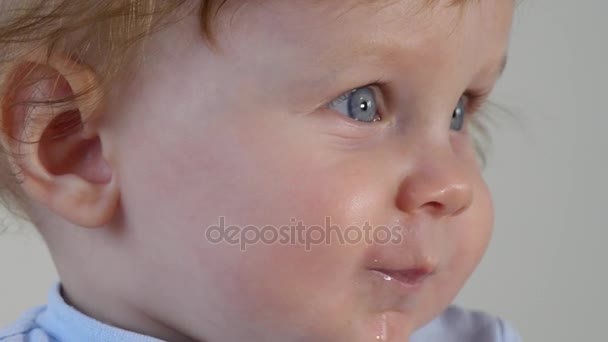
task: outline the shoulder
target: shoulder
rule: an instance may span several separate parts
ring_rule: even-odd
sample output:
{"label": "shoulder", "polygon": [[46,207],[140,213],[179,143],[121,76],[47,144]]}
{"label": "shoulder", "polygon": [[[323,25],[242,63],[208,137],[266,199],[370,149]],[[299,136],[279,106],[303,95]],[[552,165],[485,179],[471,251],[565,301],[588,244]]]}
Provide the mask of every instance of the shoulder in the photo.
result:
{"label": "shoulder", "polygon": [[6,327],[0,329],[0,342],[55,342],[55,340],[45,333],[36,322],[37,317],[46,309],[46,306],[40,306],[31,309],[26,312],[13,323]]}
{"label": "shoulder", "polygon": [[412,337],[412,342],[428,342],[433,341],[456,342],[521,342],[522,338],[519,335],[508,322],[495,316],[479,311],[466,309],[452,305],[447,308],[442,314],[416,332]]}

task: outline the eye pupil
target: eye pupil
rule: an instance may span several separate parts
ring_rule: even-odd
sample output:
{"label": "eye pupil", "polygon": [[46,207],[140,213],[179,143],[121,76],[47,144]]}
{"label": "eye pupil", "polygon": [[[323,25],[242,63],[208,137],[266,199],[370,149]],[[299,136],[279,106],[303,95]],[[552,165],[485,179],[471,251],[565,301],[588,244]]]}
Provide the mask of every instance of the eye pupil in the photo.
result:
{"label": "eye pupil", "polygon": [[369,87],[358,89],[351,94],[350,102],[351,104],[347,114],[352,118],[358,121],[369,122],[373,122],[377,115],[377,110],[375,102],[375,98],[373,90]]}
{"label": "eye pupil", "polygon": [[456,131],[460,131],[463,129],[465,117],[465,109],[464,111],[465,105],[464,99],[462,96],[452,114],[451,129]]}
{"label": "eye pupil", "polygon": [[455,118],[458,117],[461,113],[462,112],[460,107],[458,107],[458,109],[457,107],[453,113],[453,116],[451,117]]}

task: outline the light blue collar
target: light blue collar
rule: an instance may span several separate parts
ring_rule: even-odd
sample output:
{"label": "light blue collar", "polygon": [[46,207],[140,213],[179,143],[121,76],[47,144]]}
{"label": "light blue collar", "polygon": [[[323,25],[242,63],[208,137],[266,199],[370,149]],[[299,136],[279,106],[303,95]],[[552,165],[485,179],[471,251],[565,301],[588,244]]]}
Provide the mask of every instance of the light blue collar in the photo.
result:
{"label": "light blue collar", "polygon": [[48,297],[48,302],[46,308],[36,319],[37,324],[54,339],[63,342],[106,342],[110,341],[133,342],[164,342],[155,338],[138,334],[110,326],[85,315],[73,307],[66,303],[61,294],[61,288],[60,283],[56,283],[49,292]]}

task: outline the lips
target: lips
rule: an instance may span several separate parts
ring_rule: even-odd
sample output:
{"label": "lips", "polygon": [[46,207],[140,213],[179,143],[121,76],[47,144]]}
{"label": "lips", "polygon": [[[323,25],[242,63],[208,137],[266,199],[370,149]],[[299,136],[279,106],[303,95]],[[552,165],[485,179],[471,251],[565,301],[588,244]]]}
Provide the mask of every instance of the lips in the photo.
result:
{"label": "lips", "polygon": [[386,282],[395,282],[407,287],[416,287],[426,282],[428,278],[434,275],[437,271],[438,264],[436,259],[432,257],[428,253],[424,253],[420,250],[413,247],[406,253],[397,250],[393,253],[388,253],[394,251],[387,249],[377,249],[374,254],[368,255],[368,260],[372,259],[372,262],[367,261],[367,269],[380,276]]}
{"label": "lips", "polygon": [[404,227],[406,233],[401,240],[396,240],[392,243],[375,243],[368,245],[366,250],[362,257],[362,265],[372,276],[373,282],[379,292],[403,298],[403,295],[409,295],[424,287],[435,274],[440,271],[440,264],[441,250],[437,244],[436,232],[441,230],[434,221],[421,216],[409,218],[407,221],[403,220],[395,221],[393,226]]}
{"label": "lips", "polygon": [[410,258],[411,256],[391,265],[386,259],[384,264],[380,261],[368,269],[373,274],[376,283],[391,290],[395,293],[401,295],[407,295],[412,294],[419,290],[436,274],[437,270],[436,264],[426,257]]}
{"label": "lips", "polygon": [[391,282],[396,282],[405,287],[410,288],[416,288],[421,286],[427,278],[431,276],[433,273],[432,269],[420,267],[411,269],[399,270],[373,269],[371,270],[378,273],[383,277],[385,281]]}

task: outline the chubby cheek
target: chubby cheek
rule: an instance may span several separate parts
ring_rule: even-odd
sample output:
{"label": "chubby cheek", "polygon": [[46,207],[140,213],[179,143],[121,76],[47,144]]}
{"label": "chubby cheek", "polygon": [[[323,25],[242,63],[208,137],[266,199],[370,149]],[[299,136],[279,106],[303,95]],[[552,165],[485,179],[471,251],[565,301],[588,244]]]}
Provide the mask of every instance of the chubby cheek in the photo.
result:
{"label": "chubby cheek", "polygon": [[[305,236],[305,241],[311,243],[310,248],[300,243],[267,245],[259,244],[251,246],[243,255],[248,265],[238,272],[238,277],[243,279],[242,286],[227,297],[238,298],[239,315],[255,316],[261,326],[277,327],[288,326],[291,331],[285,332],[285,336],[300,336],[315,340],[339,341],[346,332],[357,331],[349,324],[369,314],[368,302],[361,298],[363,256],[367,246],[364,240],[339,242],[337,235],[331,233],[329,243],[310,240],[317,234]],[[328,225],[340,232],[351,226],[362,227],[365,222],[382,223],[381,206],[387,195],[380,190],[387,188],[374,181],[373,173],[377,171],[365,166],[374,158],[351,158],[328,152],[320,152],[313,155],[294,146],[289,155],[297,167],[292,169],[287,165],[283,165],[284,173],[271,177],[278,186],[272,198],[254,205],[268,217],[290,213],[289,217],[302,221],[307,230],[315,226],[327,229]],[[270,181],[264,177],[270,172],[262,172],[263,181]],[[313,142],[304,146],[315,146]],[[358,160],[366,160],[362,165]]]}
{"label": "chubby cheek", "polygon": [[[375,183],[360,181],[367,178],[365,167],[357,167],[355,161],[339,160],[327,153],[311,153],[306,147],[314,146],[313,142],[292,147],[282,153],[273,146],[250,146],[252,154],[260,150],[274,155],[278,158],[260,163],[246,181],[257,196],[246,196],[232,203],[240,208],[249,208],[235,213],[235,220],[255,225],[270,224],[274,227],[302,224],[303,236],[290,232],[290,237],[297,241],[276,244],[257,243],[249,245],[245,252],[239,252],[240,258],[238,269],[235,273],[241,281],[227,297],[238,298],[240,309],[261,319],[264,315],[275,321],[300,322],[305,327],[316,326],[320,334],[332,335],[331,331],[322,332],[323,328],[338,329],[345,322],[344,318],[365,310],[354,298],[357,292],[356,282],[361,266],[360,260],[365,248],[364,241],[340,244],[337,235],[349,226],[356,225],[360,227],[365,222],[373,219],[373,212],[368,209],[381,202]],[[313,227],[319,227],[326,232],[331,225],[331,234],[322,236]]]}
{"label": "chubby cheek", "polygon": [[[201,298],[202,294],[196,294],[199,307],[213,305],[219,321],[231,318],[251,322],[251,331],[260,327],[293,326],[293,322],[300,322],[305,336],[304,328],[312,326],[327,327],[321,334],[333,335],[331,331],[346,323],[343,317],[366,310],[354,298],[356,291],[355,280],[361,266],[358,262],[365,247],[362,242],[339,245],[332,235],[329,245],[324,241],[305,245],[310,241],[307,230],[314,225],[325,229],[327,222],[341,231],[346,227],[374,220],[372,208],[377,207],[383,198],[372,170],[368,166],[371,159],[350,157],[314,148],[318,144],[310,133],[297,128],[277,130],[281,123],[247,122],[236,124],[240,120],[228,120],[231,124],[196,134],[172,139],[171,144],[158,144],[131,157],[142,171],[137,174],[133,184],[146,184],[134,192],[139,197],[128,199],[129,204],[137,207],[141,236],[157,245],[156,255],[171,255],[172,260],[160,260],[164,264],[172,264],[169,272],[178,273],[173,279],[188,279],[192,284],[179,286],[195,293],[201,288],[209,289],[206,293],[214,298]],[[223,241],[216,245],[206,241],[205,229],[220,222],[220,216],[224,217],[225,227],[231,225],[241,230],[248,226],[258,229],[268,226],[276,230],[301,223],[304,227],[304,241],[298,239],[283,243],[267,243],[261,240],[232,244]],[[166,159],[158,164],[158,155]],[[310,140],[293,139],[294,135]],[[358,160],[367,160],[361,166]],[[291,322],[281,325],[277,321]]]}

